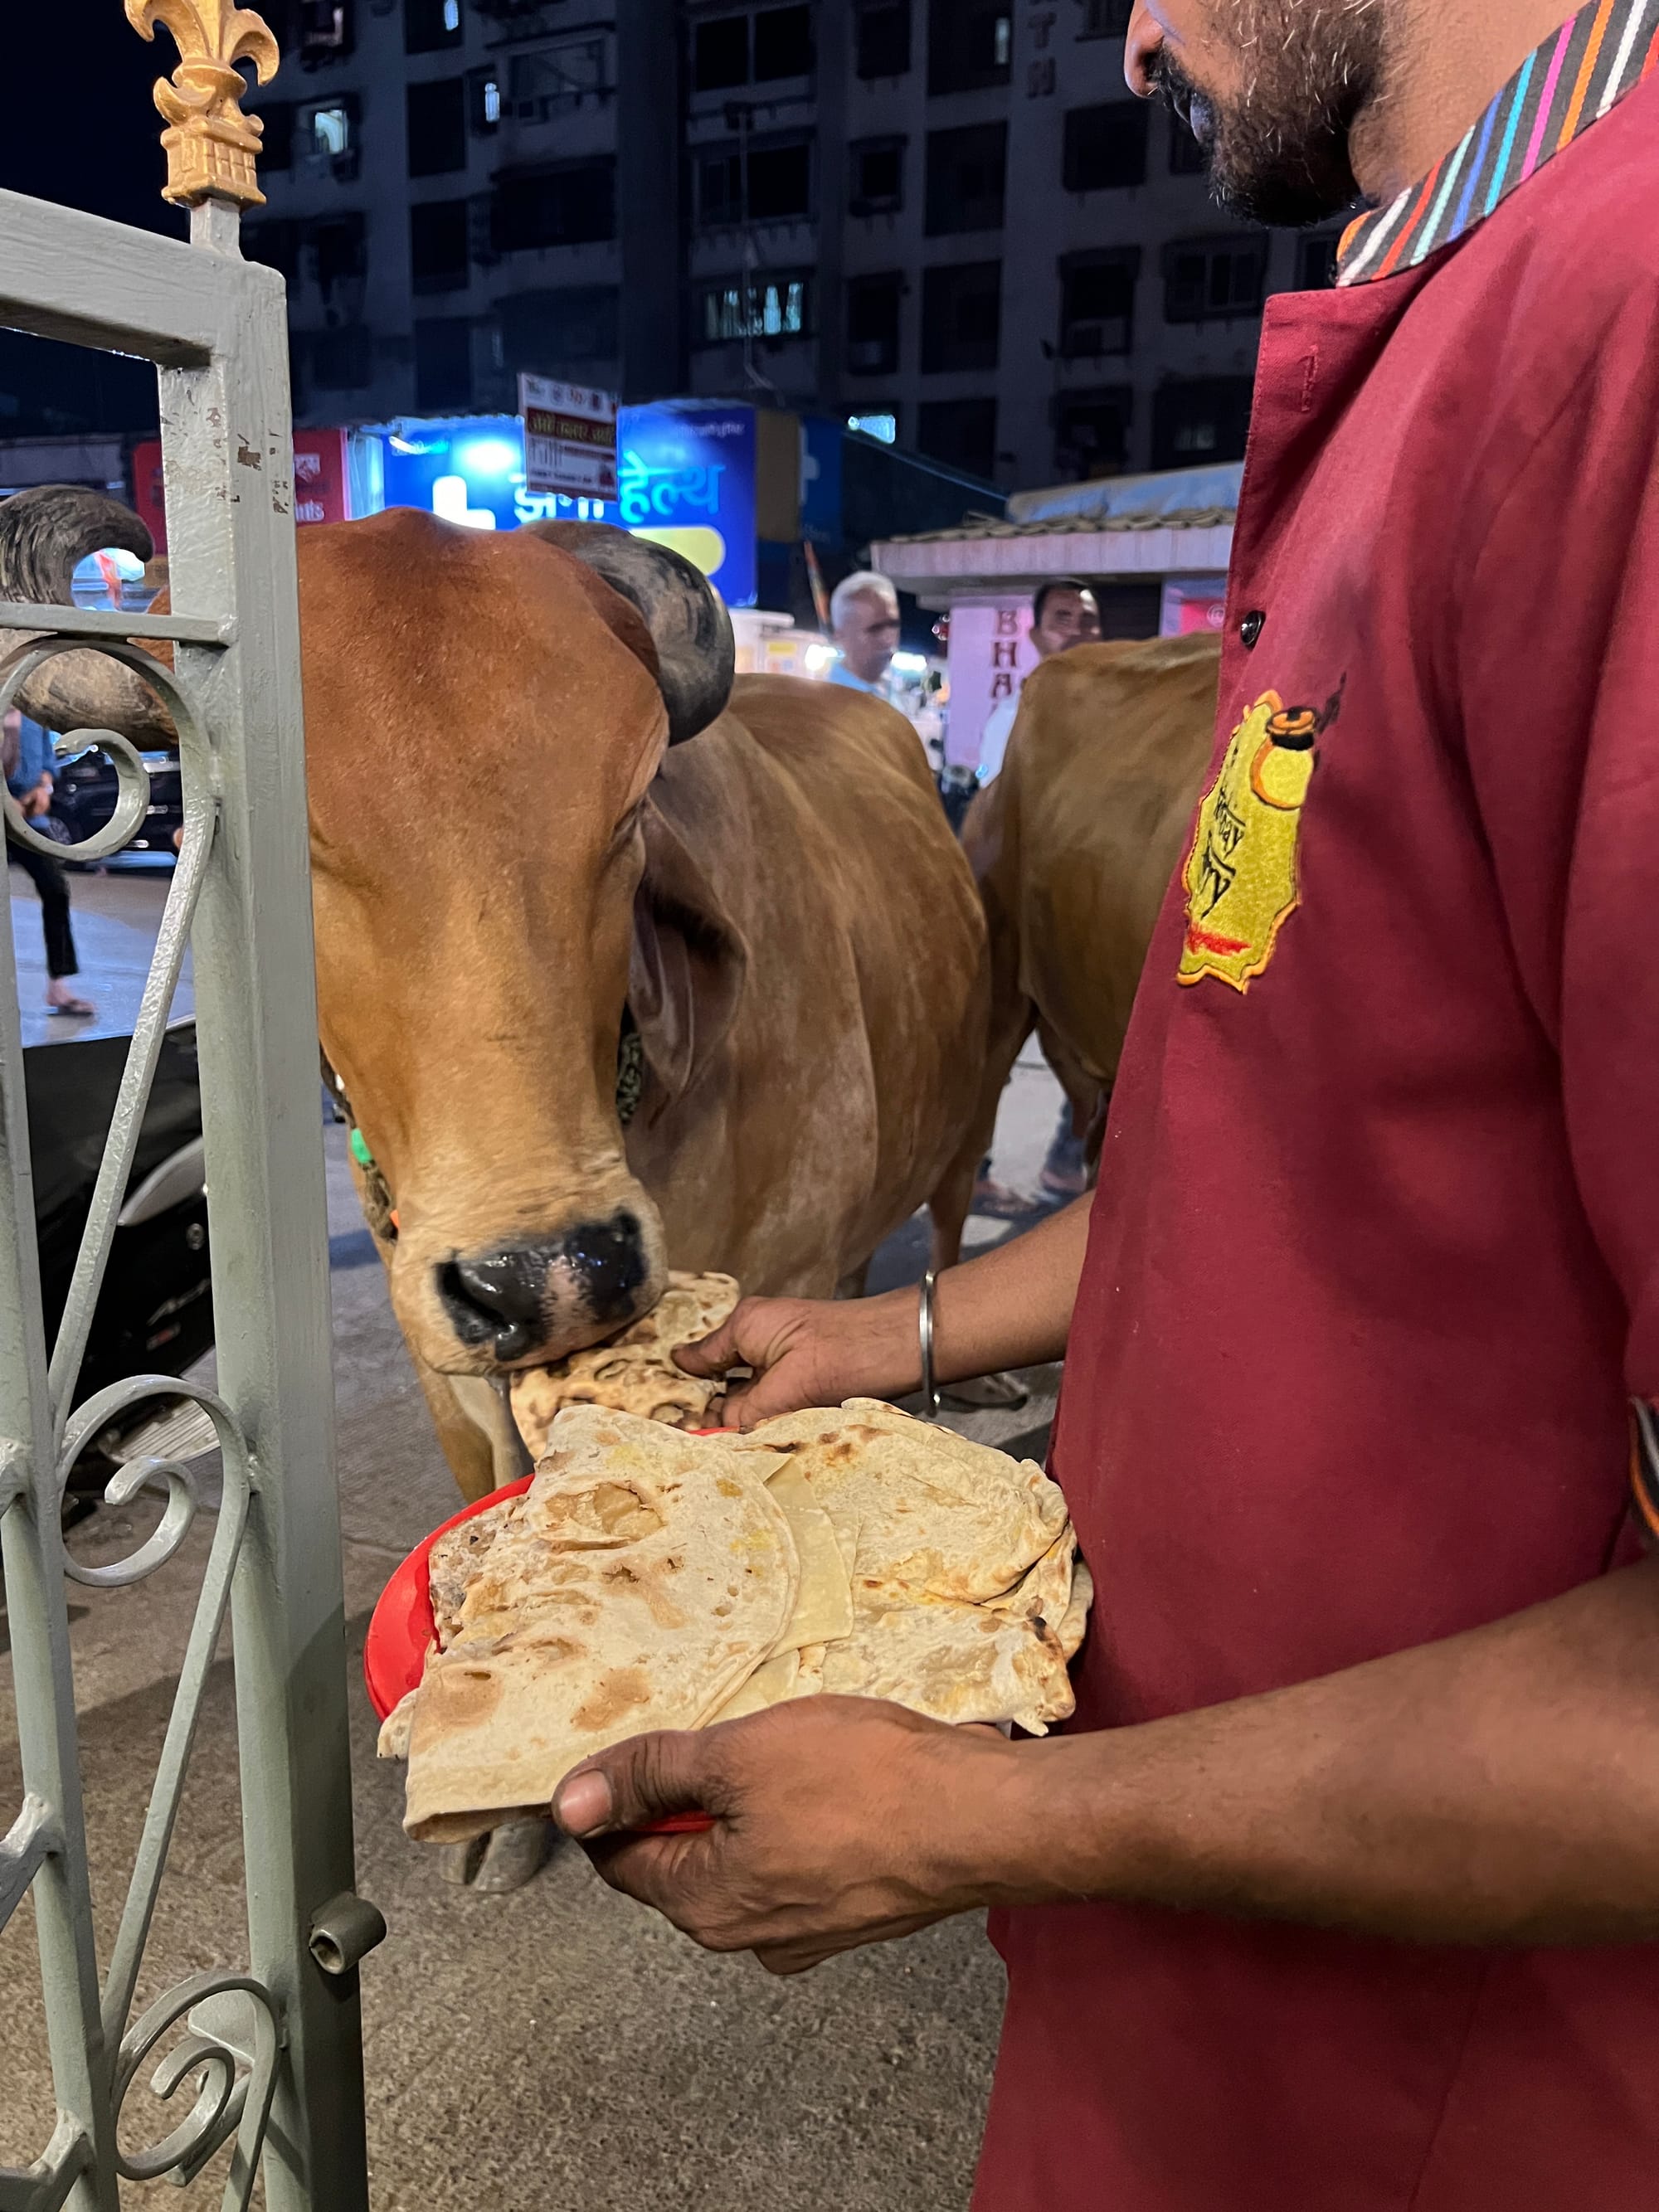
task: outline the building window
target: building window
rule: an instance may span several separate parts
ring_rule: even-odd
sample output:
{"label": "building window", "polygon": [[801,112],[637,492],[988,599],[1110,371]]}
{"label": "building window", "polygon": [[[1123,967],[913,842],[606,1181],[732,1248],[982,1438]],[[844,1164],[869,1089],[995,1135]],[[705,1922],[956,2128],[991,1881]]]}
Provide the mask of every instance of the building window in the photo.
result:
{"label": "building window", "polygon": [[414,327],[416,405],[424,410],[445,411],[469,407],[472,401],[471,322],[464,317],[437,319],[417,319]]}
{"label": "building window", "polygon": [[996,403],[994,398],[923,402],[919,410],[917,447],[924,454],[969,474],[989,478],[994,467],[996,440]]}
{"label": "building window", "polygon": [[316,280],[325,302],[330,301],[338,287],[362,282],[367,276],[367,222],[363,213],[351,213],[308,225],[307,234]]}
{"label": "building window", "polygon": [[899,272],[853,277],[846,287],[848,305],[846,367],[850,374],[891,374],[899,367],[901,308],[904,280]]}
{"label": "building window", "polygon": [[698,342],[709,346],[749,338],[783,339],[812,335],[811,278],[809,273],[781,271],[728,278],[701,288],[696,326]]}
{"label": "building window", "polygon": [[1206,175],[1209,167],[1209,157],[1186,122],[1172,112],[1170,119],[1170,170],[1175,175]]}
{"label": "building window", "polygon": [[465,80],[459,76],[410,84],[406,89],[408,174],[413,179],[465,170],[469,155]]}
{"label": "building window", "polygon": [[503,112],[503,91],[501,74],[495,67],[472,71],[467,79],[469,120],[471,130],[477,135],[492,135],[499,129]]}
{"label": "building window", "polygon": [[468,203],[464,199],[416,204],[410,210],[412,289],[418,295],[428,295],[465,288],[470,280]]}
{"label": "building window", "polygon": [[1012,74],[1012,14],[1006,0],[930,0],[928,91],[933,96],[1007,86]]}
{"label": "building window", "polygon": [[1218,464],[1243,458],[1248,434],[1253,386],[1249,377],[1179,380],[1164,384],[1154,395],[1152,468],[1158,470]]}
{"label": "building window", "polygon": [[797,5],[705,21],[695,26],[692,41],[692,83],[696,91],[714,91],[805,76],[813,69],[813,53],[810,7]]}
{"label": "building window", "polygon": [[1061,296],[1059,350],[1064,359],[1084,359],[1127,354],[1133,349],[1134,296],[1141,256],[1137,247],[1087,252],[1064,257],[1060,264]]}
{"label": "building window", "polygon": [[543,374],[584,381],[600,381],[599,373],[612,371],[618,357],[618,293],[614,286],[588,286],[528,291],[502,298],[497,304],[503,366],[511,371]]}
{"label": "building window", "polygon": [[1148,103],[1131,99],[1068,111],[1064,118],[1062,173],[1063,189],[1073,193],[1137,186],[1146,182],[1150,114]]}
{"label": "building window", "polygon": [[850,179],[849,212],[857,217],[899,212],[903,206],[903,173],[906,139],[894,137],[855,142],[850,149]]}
{"label": "building window", "polygon": [[753,40],[754,78],[759,83],[805,76],[811,72],[814,59],[810,8],[802,4],[763,10],[755,16]]}
{"label": "building window", "polygon": [[615,163],[609,157],[498,176],[490,210],[490,241],[493,251],[502,253],[607,240],[615,236]]}
{"label": "building window", "polygon": [[404,0],[404,52],[412,54],[443,50],[463,43],[460,0]]}
{"label": "building window", "polygon": [[1000,313],[1000,261],[933,267],[924,274],[922,368],[926,372],[994,370],[999,360]]}
{"label": "building window", "polygon": [[1083,21],[1078,36],[1085,40],[1126,36],[1133,9],[1133,0],[1082,0]]}
{"label": "building window", "polygon": [[747,191],[749,220],[757,222],[787,221],[806,217],[811,212],[811,163],[810,146],[803,143],[792,146],[750,148],[748,155]]}
{"label": "building window", "polygon": [[602,33],[595,37],[566,41],[555,46],[513,55],[508,65],[503,104],[513,119],[526,122],[544,122],[588,105],[602,106],[615,92],[609,37]]}
{"label": "building window", "polygon": [[334,329],[309,332],[306,346],[311,384],[319,389],[334,392],[353,392],[365,389],[373,382],[374,362],[372,333],[362,325],[352,324]]}
{"label": "building window", "polygon": [[291,288],[300,280],[301,228],[296,221],[280,219],[267,219],[243,226],[241,235],[242,250],[246,258],[280,271]]}
{"label": "building window", "polygon": [[929,236],[1000,228],[1003,225],[1007,125],[1001,121],[930,133],[927,137],[925,229]]}
{"label": "building window", "polygon": [[349,58],[354,48],[354,12],[351,0],[298,0],[297,15],[289,37],[278,39],[284,50],[296,51],[301,66],[310,70],[322,64]]}
{"label": "building window", "polygon": [[1297,289],[1315,290],[1330,288],[1335,283],[1340,233],[1334,232],[1305,235],[1297,241]]}
{"label": "building window", "polygon": [[1060,394],[1053,404],[1055,436],[1054,469],[1057,481],[1090,481],[1121,473],[1127,467],[1129,428],[1133,412],[1133,392],[1129,386],[1121,386]]}
{"label": "building window", "polygon": [[908,73],[911,66],[911,0],[856,0],[855,31],[855,70],[862,80],[898,77]]}
{"label": "building window", "polygon": [[703,228],[735,227],[749,220],[757,222],[796,221],[810,216],[811,201],[811,146],[801,142],[793,145],[750,148],[745,156],[741,151],[704,156],[696,164],[698,221]]}
{"label": "building window", "polygon": [[1267,240],[1264,234],[1188,241],[1164,248],[1165,320],[1175,323],[1224,319],[1260,313],[1266,275]]}

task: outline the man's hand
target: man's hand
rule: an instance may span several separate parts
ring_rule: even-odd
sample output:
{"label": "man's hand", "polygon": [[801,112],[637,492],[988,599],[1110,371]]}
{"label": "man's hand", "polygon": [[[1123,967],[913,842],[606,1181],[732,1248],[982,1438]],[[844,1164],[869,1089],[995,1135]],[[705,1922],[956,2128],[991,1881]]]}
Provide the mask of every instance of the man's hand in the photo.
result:
{"label": "man's hand", "polygon": [[[653,1906],[707,1949],[752,1951],[771,1972],[800,1972],[849,1948],[908,1935],[1002,1892],[994,1873],[1027,1824],[1020,1816],[1022,1753],[993,1731],[949,1729],[884,1701],[819,1696],[699,1732],[663,1733],[636,1738],[603,1752],[567,1777],[553,1802],[556,1820],[581,1841],[607,1884]],[[626,1832],[667,1814],[702,1808],[717,1817],[708,1833],[650,1836]]]}
{"label": "man's hand", "polygon": [[709,1407],[710,1419],[747,1431],[761,1422],[803,1407],[839,1406],[848,1396],[895,1396],[915,1387],[921,1372],[914,1293],[902,1294],[898,1308],[890,1298],[857,1301],[745,1298],[713,1335],[675,1349],[674,1359],[687,1373],[704,1379],[723,1376],[734,1367],[748,1367],[757,1379],[748,1386],[732,1389]]}
{"label": "man's hand", "polygon": [[44,773],[37,783],[20,801],[21,811],[26,817],[36,817],[49,811],[54,786],[52,777]]}

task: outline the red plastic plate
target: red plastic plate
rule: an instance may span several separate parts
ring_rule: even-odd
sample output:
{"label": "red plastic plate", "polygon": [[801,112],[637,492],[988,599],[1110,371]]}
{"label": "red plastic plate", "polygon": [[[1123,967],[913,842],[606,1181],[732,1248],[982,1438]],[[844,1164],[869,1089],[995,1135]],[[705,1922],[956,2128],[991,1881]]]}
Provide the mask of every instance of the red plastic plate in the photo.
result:
{"label": "red plastic plate", "polygon": [[[370,1701],[382,1722],[407,1693],[418,1686],[435,1633],[429,1586],[429,1555],[434,1544],[451,1529],[529,1489],[533,1478],[526,1476],[469,1505],[432,1532],[402,1561],[384,1589],[371,1619],[364,1646],[363,1671]],[[641,1832],[658,1833],[703,1832],[715,1826],[712,1814],[688,1811],[648,1825]],[[725,1433],[718,1429],[691,1431],[701,1436]]]}

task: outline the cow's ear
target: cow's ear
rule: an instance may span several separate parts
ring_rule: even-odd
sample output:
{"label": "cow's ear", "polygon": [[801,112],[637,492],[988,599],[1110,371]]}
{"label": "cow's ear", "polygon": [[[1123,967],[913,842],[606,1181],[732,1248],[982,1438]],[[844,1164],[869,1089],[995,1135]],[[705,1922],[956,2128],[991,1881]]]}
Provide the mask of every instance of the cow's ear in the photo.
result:
{"label": "cow's ear", "polygon": [[702,868],[653,795],[647,796],[641,812],[647,860],[635,897],[629,999],[647,1060],[655,1078],[672,1099],[682,1096],[702,1074],[730,1029],[742,992],[749,955],[740,931],[723,909]]}

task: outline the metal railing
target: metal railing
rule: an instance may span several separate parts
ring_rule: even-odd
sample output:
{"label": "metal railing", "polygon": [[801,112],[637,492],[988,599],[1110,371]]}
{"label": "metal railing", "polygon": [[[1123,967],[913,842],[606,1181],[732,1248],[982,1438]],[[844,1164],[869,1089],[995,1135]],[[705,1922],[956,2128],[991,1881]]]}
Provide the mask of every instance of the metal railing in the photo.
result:
{"label": "metal railing", "polygon": [[[44,1341],[15,977],[0,971],[0,1526],[25,1797],[0,1847],[0,1926],[32,1892],[58,2124],[31,2166],[0,2169],[0,2212],[118,2212],[123,2180],[190,2180],[230,2144],[223,2206],[246,2208],[259,2172],[271,2212],[366,2212],[367,2190],[356,1962],[379,1922],[354,1896],[341,1566],[332,1455],[332,1408],[283,284],[237,253],[238,195],[210,184],[195,198],[190,246],[0,192],[0,325],[150,358],[160,374],[173,596],[189,613],[154,617],[60,607],[0,605],[0,710],[57,655],[89,649],[137,672],[167,705],[178,733],[185,809],[182,840],[70,1290],[50,1358]],[[218,1353],[218,1391],[170,1376],[131,1376],[73,1407],[73,1395],[186,945],[193,951]],[[215,1524],[117,1936],[100,1975],[91,1909],[65,1581],[119,1592],[172,1562],[210,1510]],[[215,1651],[228,1618],[234,1653],[248,1915],[225,1948],[246,1965],[191,1975],[131,2018]],[[118,1504],[164,1486],[160,1523],[126,1558],[92,1566],[67,1556],[59,1518],[66,1480],[83,1445],[139,1404],[184,1396],[211,1421],[223,1472],[216,1509],[191,1462],[145,1458],[123,1467],[106,1492]],[[67,856],[98,860],[120,851],[144,819],[149,780],[137,746],[107,731],[96,737],[118,771],[114,815]],[[221,3],[194,8],[227,61],[256,19]],[[137,2081],[165,2102],[193,2087],[189,2111],[160,2112],[136,2150]],[[64,856],[6,800],[12,837]],[[171,673],[136,641],[172,643]]]}

